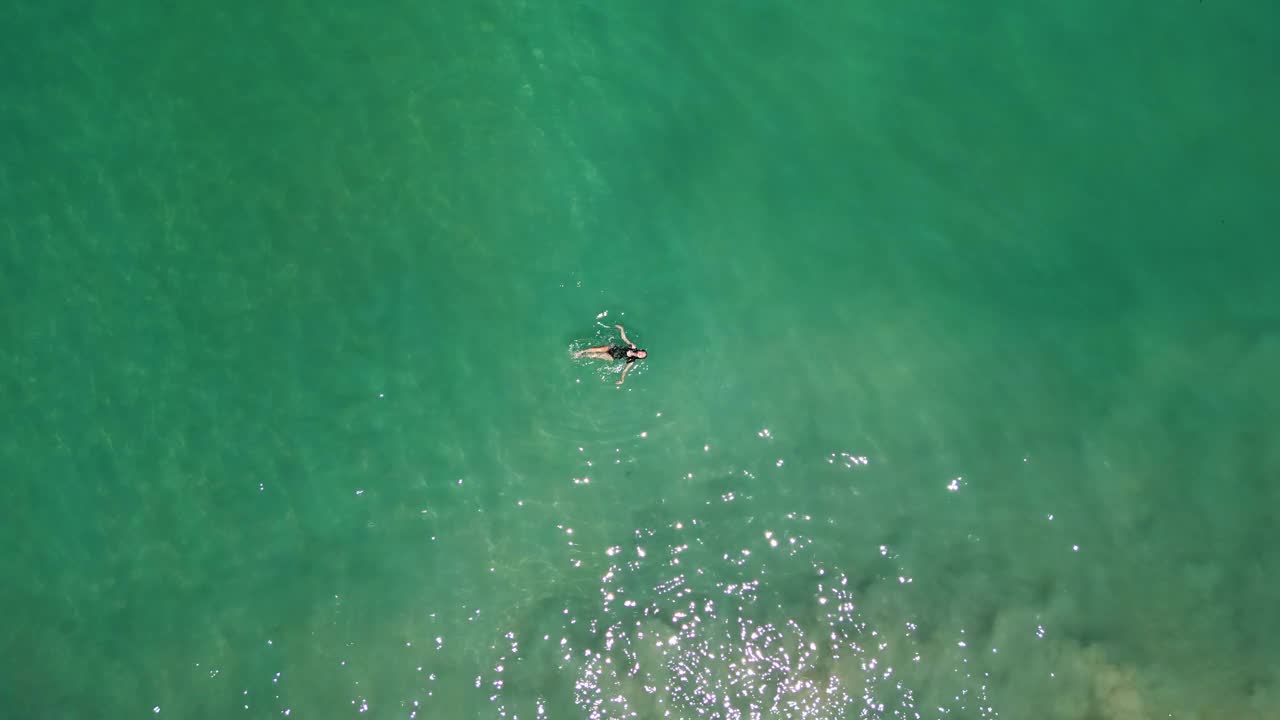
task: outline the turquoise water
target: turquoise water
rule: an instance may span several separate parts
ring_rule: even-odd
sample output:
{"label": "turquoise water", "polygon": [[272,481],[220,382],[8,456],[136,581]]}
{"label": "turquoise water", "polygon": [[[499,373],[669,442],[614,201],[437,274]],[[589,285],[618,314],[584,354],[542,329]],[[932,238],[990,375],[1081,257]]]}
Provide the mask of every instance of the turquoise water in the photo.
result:
{"label": "turquoise water", "polygon": [[[381,3],[375,10],[288,2],[221,5],[18,3],[0,12],[0,410],[1,715],[18,718],[623,718],[1268,718],[1280,702],[1280,543],[1276,543],[1280,348],[1276,188],[1280,186],[1279,13],[1261,3],[841,3]],[[614,322],[651,353],[618,389],[606,365],[568,359],[571,349],[610,340]]]}

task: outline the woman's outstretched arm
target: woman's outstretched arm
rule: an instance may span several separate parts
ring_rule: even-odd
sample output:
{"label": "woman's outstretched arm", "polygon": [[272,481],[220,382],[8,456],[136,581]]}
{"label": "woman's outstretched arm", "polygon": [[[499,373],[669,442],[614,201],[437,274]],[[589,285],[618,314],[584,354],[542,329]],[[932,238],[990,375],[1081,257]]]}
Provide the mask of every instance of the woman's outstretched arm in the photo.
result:
{"label": "woman's outstretched arm", "polygon": [[622,341],[634,349],[636,346],[627,337],[625,333],[625,329],[620,325],[614,325],[620,330]]}

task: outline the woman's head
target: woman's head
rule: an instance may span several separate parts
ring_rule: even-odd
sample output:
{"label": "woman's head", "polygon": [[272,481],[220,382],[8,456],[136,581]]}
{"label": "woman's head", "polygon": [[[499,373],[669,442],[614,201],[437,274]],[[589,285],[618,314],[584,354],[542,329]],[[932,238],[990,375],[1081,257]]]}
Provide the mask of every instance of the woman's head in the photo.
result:
{"label": "woman's head", "polygon": [[628,357],[633,357],[638,359],[642,359],[647,357],[647,351],[639,349],[629,349],[627,352]]}

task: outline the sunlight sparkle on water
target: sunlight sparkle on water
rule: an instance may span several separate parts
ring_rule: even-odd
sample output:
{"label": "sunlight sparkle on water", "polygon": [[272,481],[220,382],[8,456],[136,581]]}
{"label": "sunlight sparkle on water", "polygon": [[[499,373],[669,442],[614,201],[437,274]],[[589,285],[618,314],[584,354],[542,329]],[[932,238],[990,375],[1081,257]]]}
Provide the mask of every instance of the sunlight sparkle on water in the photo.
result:
{"label": "sunlight sparkle on water", "polygon": [[[815,560],[813,541],[798,532],[814,519],[807,513],[773,514],[770,529],[752,532],[753,539],[728,551],[715,549],[725,529],[703,532],[706,522],[673,521],[661,528],[633,531],[658,551],[656,557],[637,544],[633,559],[622,559],[622,545],[608,545],[600,558],[608,566],[599,576],[594,609],[558,610],[565,633],[558,636],[561,652],[556,662],[579,710],[588,718],[697,717],[713,720],[763,720],[777,716],[810,719],[854,717],[869,710],[876,716],[910,718],[919,716],[912,674],[900,675],[896,667],[922,665],[915,623],[903,617],[894,633],[882,633],[860,614],[855,588],[866,587],[841,569]],[[955,663],[942,675],[953,691],[937,705],[942,715],[975,707],[990,708],[984,685],[974,683],[970,657],[949,657],[940,652],[934,662]],[[493,700],[499,717],[543,716],[543,704],[516,707],[519,700],[503,696],[495,670]],[[512,666],[518,656],[515,648],[495,659],[495,667]],[[900,574],[894,588],[910,584],[914,579]],[[881,557],[889,557],[888,545],[879,545]],[[779,591],[789,600],[779,604]],[[586,625],[592,633],[576,632]]]}

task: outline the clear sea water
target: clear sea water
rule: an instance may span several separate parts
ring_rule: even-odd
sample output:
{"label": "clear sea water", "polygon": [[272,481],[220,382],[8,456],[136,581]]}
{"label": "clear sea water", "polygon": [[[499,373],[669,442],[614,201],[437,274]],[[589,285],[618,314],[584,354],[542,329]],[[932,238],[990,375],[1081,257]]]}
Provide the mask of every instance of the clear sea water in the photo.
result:
{"label": "clear sea water", "polygon": [[[1280,202],[1280,11],[1266,2],[646,2],[122,3],[13,0],[0,13],[0,713],[5,718],[984,718],[1078,720],[1280,717],[1280,384]],[[650,353],[619,389],[608,365],[569,359],[570,350],[613,339],[615,322]]]}

